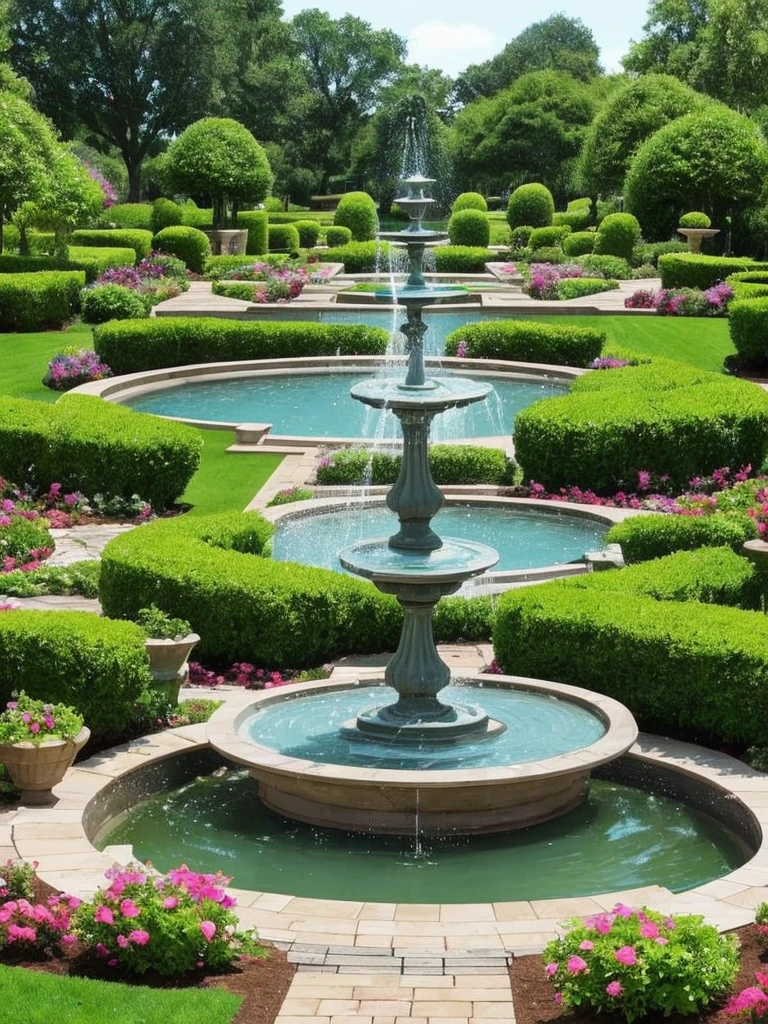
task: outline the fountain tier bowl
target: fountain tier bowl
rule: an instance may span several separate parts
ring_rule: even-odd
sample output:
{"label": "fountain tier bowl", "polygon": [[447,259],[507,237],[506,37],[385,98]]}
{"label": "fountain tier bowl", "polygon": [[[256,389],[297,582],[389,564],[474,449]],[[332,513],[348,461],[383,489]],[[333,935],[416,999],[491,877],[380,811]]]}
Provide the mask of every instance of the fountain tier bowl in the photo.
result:
{"label": "fountain tier bowl", "polygon": [[[332,682],[327,680],[242,696],[239,706],[227,705],[214,714],[208,725],[208,741],[223,757],[247,767],[258,783],[260,800],[281,815],[314,825],[354,831],[396,835],[450,833],[466,835],[510,831],[553,819],[577,806],[585,798],[591,769],[625,754],[637,738],[637,726],[628,710],[611,698],[574,687],[521,677],[476,675],[461,679],[464,689],[471,691],[471,703],[483,703],[484,694],[511,698],[506,730],[499,739],[482,742],[476,747],[461,744],[444,747],[442,753],[414,748],[402,753],[385,744],[382,750],[370,741],[346,741],[324,703],[331,694],[343,698],[338,710],[339,723],[350,717],[347,698],[358,694],[362,708],[382,701],[375,688],[383,686],[382,680]],[[514,698],[517,693],[526,701],[535,696],[554,721],[555,753],[548,756],[537,747],[508,757],[516,763],[498,763],[506,754],[495,743],[514,743],[518,737],[530,743],[529,725],[515,719]],[[288,746],[272,745],[265,714],[295,709],[311,721],[311,729],[328,727],[318,747],[290,720]],[[571,741],[561,739],[557,717],[571,711],[585,733]]]}

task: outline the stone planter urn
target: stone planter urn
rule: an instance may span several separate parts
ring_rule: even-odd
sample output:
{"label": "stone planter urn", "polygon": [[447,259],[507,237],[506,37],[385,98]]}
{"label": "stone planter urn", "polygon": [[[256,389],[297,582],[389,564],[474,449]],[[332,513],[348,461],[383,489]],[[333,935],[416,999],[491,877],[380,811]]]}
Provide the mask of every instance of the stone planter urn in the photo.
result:
{"label": "stone planter urn", "polygon": [[211,244],[212,255],[245,255],[247,246],[248,229],[215,229],[205,231]]}
{"label": "stone planter urn", "polygon": [[75,737],[65,740],[55,740],[38,744],[26,741],[14,743],[0,744],[0,761],[4,764],[13,783],[22,790],[21,803],[28,805],[43,805],[51,802],[51,791],[62,779],[78,753],[90,738],[90,730],[84,726]]}
{"label": "stone planter urn", "polygon": [[705,228],[678,228],[677,232],[685,237],[688,243],[690,253],[701,253],[702,241],[713,237],[719,233],[719,229]]}
{"label": "stone planter urn", "polygon": [[150,663],[150,669],[153,679],[153,688],[167,697],[170,704],[177,704],[182,683],[186,681],[189,669],[188,658],[192,650],[200,640],[200,636],[194,632],[178,640],[148,638],[145,643]]}

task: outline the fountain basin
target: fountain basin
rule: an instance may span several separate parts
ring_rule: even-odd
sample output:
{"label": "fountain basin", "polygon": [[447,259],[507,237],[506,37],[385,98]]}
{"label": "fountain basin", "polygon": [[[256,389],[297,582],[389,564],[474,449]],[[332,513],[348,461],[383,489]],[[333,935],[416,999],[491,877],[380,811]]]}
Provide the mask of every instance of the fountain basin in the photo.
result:
{"label": "fountain basin", "polygon": [[[591,769],[623,755],[637,738],[637,727],[629,711],[613,699],[575,687],[518,677],[475,675],[461,681],[475,704],[493,690],[543,698],[545,707],[554,700],[556,710],[567,714],[570,706],[581,723],[586,717],[587,735],[549,757],[537,759],[533,750],[516,763],[488,764],[493,749],[486,740],[470,755],[467,744],[447,745],[439,759],[430,746],[425,763],[411,760],[412,768],[381,767],[402,752],[387,745],[382,752],[368,739],[358,745],[341,737],[323,701],[330,695],[359,694],[361,707],[382,701],[375,692],[382,680],[333,683],[327,680],[291,687],[290,693],[271,690],[254,695],[238,711],[223,707],[210,720],[207,733],[210,744],[228,760],[243,765],[259,783],[259,800],[280,814],[309,824],[349,831],[397,835],[412,835],[418,821],[418,833],[468,835],[509,831],[548,821],[576,807],[585,798]],[[327,754],[347,763],[320,760],[324,744],[308,750],[314,757],[298,756],[247,737],[251,727],[268,729],[255,715],[275,708],[292,716],[294,709],[304,711],[345,749]],[[498,742],[515,742],[527,732],[518,724],[502,733]],[[291,724],[292,750],[304,753],[297,730]],[[342,719],[350,717],[346,704],[336,712]],[[322,702],[316,713],[310,701],[316,697]],[[420,750],[409,746],[409,758]]]}

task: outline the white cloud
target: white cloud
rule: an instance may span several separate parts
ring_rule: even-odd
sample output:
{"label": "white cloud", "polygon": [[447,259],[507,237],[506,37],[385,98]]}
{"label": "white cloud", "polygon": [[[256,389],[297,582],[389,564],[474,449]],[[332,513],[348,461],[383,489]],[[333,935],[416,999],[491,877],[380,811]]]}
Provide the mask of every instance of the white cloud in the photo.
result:
{"label": "white cloud", "polygon": [[489,29],[472,23],[455,23],[444,21],[427,21],[413,27],[408,34],[409,62],[423,64],[440,68],[449,74],[455,75],[470,63],[481,61],[493,55],[502,45]]}

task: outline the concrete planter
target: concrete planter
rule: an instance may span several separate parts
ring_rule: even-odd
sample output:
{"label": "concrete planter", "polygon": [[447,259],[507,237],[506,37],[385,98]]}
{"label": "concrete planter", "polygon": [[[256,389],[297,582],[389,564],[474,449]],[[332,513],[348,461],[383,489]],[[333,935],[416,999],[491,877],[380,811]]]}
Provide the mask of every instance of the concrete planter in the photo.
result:
{"label": "concrete planter", "polygon": [[84,726],[74,738],[41,743],[21,742],[10,744],[0,744],[0,761],[4,764],[13,783],[22,790],[21,804],[38,805],[50,802],[52,788],[61,781],[79,751],[90,738],[90,730]]}
{"label": "concrete planter", "polygon": [[179,691],[188,674],[188,660],[189,655],[200,639],[199,634],[191,633],[179,640],[163,639],[146,639],[145,644],[150,663],[150,669],[153,679],[153,688],[167,696],[169,703],[174,704],[178,703]]}
{"label": "concrete planter", "polygon": [[245,255],[247,245],[248,229],[217,229],[205,231],[209,239],[213,255]]}
{"label": "concrete planter", "polygon": [[702,241],[713,237],[719,233],[719,229],[691,228],[678,228],[677,232],[685,237],[688,243],[689,248],[689,252],[697,254],[701,253]]}

